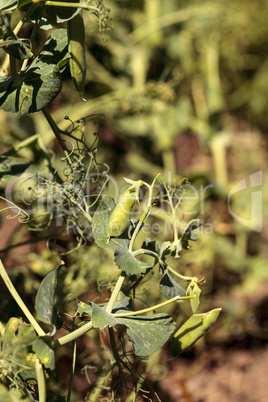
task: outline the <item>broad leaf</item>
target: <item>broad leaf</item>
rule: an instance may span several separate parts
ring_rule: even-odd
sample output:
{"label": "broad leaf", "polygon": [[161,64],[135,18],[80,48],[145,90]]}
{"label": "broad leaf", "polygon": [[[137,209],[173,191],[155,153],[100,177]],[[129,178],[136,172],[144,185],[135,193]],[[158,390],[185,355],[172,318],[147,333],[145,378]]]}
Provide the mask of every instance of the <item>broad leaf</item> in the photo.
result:
{"label": "broad leaf", "polygon": [[127,332],[130,338],[133,345],[134,353],[139,356],[146,356],[151,354],[155,352],[163,346],[168,340],[171,334],[175,329],[175,323],[171,317],[165,314],[161,313],[150,316],[140,316],[121,318],[116,318],[120,323],[128,327]]}
{"label": "broad leaf", "polygon": [[185,296],[185,289],[176,282],[169,273],[166,273],[162,278],[160,282],[160,289],[166,299],[171,299],[176,296]]}
{"label": "broad leaf", "polygon": [[[40,5],[31,15],[30,20],[34,22],[42,18],[47,20],[49,23],[54,24],[63,23],[61,22],[67,21],[75,16],[81,9],[74,7],[65,7],[46,5]],[[29,0],[18,0],[18,7],[21,11],[25,12],[37,1]],[[68,3],[79,3],[81,0],[57,0],[57,2]]]}
{"label": "broad leaf", "polygon": [[139,260],[135,258],[125,245],[122,245],[121,247],[116,250],[114,255],[115,257],[115,262],[119,269],[123,271],[128,275],[136,275],[141,273],[145,273],[147,270],[152,268],[152,264],[149,264]]}
{"label": "broad leaf", "polygon": [[54,370],[55,368],[55,352],[52,346],[52,341],[51,337],[46,336],[44,337],[40,337],[33,342],[33,349],[36,354],[36,355],[41,362],[47,369]]}
{"label": "broad leaf", "polygon": [[175,334],[171,342],[170,348],[173,356],[177,356],[178,355],[191,346],[201,337],[206,333],[213,324],[217,318],[222,308],[217,308],[206,313],[200,314],[195,314],[190,317],[179,329]]}
{"label": "broad leaf", "polygon": [[41,284],[37,293],[35,305],[38,317],[42,322],[52,325],[53,331],[56,327],[60,327],[61,321],[60,317],[58,317],[54,304],[54,300],[57,283],[58,275],[60,269],[62,265],[61,264],[58,268],[48,274],[43,280]]}
{"label": "broad leaf", "polygon": [[62,83],[61,75],[62,67],[62,61],[66,55],[67,51],[67,34],[65,29],[60,29],[53,32],[51,36],[46,43],[42,51],[25,71],[18,74],[18,83],[13,83],[11,77],[0,77],[0,107],[6,111],[17,112],[24,114],[32,113],[40,110],[49,104],[57,96],[61,89]]}
{"label": "broad leaf", "polygon": [[114,317],[113,316],[113,315],[106,312],[105,307],[101,307],[93,303],[92,304],[92,322],[94,327],[102,329],[106,326],[112,327],[118,323]]}

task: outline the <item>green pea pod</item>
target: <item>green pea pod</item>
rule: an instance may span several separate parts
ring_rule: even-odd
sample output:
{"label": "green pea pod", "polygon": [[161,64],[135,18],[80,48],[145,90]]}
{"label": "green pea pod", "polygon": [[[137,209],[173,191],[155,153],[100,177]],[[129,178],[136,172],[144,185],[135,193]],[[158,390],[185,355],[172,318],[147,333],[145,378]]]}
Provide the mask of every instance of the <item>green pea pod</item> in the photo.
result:
{"label": "green pea pod", "polygon": [[179,329],[175,334],[172,340],[170,346],[173,357],[178,355],[191,346],[201,337],[206,333],[216,320],[219,315],[221,308],[217,308],[210,311],[206,313],[200,314],[193,314]]}
{"label": "green pea pod", "polygon": [[80,13],[68,21],[67,25],[68,37],[68,50],[71,57],[69,61],[70,70],[73,81],[78,92],[82,92],[83,91],[86,74],[86,68],[85,45],[85,33],[84,22],[81,13]]}
{"label": "green pea pod", "polygon": [[135,204],[138,199],[139,189],[142,184],[143,186],[143,181],[139,180],[140,181],[131,181],[128,179],[124,179],[129,182],[133,184],[127,188],[121,195],[119,199],[117,204],[112,212],[108,223],[107,232],[107,244],[111,237],[115,237],[119,236],[127,229],[130,219],[130,215]]}

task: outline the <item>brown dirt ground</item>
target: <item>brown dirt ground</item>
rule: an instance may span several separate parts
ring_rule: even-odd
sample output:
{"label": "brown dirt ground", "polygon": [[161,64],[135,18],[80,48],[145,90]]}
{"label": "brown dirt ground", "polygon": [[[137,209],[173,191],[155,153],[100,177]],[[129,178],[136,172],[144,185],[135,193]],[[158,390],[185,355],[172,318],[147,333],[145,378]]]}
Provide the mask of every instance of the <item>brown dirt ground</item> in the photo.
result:
{"label": "brown dirt ground", "polygon": [[205,354],[201,360],[206,361],[191,364],[177,360],[172,369],[161,381],[160,386],[166,396],[163,402],[264,402],[268,401],[268,379],[267,375],[268,367],[268,347],[252,351],[246,350],[227,350],[215,349],[208,355]]}

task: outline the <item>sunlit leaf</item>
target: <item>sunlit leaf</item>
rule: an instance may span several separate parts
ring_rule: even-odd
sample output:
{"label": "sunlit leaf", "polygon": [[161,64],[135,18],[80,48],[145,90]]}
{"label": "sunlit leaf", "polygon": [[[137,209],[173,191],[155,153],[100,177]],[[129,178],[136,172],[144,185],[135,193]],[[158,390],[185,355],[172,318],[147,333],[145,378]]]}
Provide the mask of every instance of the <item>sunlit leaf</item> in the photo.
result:
{"label": "sunlit leaf", "polygon": [[13,84],[11,77],[0,77],[0,107],[6,111],[17,112],[24,114],[32,113],[40,110],[50,103],[57,96],[61,89],[62,83],[61,74],[62,68],[59,68],[59,64],[67,52],[67,34],[65,29],[60,29],[53,32],[51,36],[46,43],[42,51],[24,71],[18,74],[18,82]]}
{"label": "sunlit leaf", "polygon": [[179,329],[175,334],[171,342],[170,349],[174,357],[178,355],[191,346],[201,337],[208,331],[213,324],[217,318],[222,308],[217,308],[206,313],[200,314],[195,314],[190,317]]}
{"label": "sunlit leaf", "polygon": [[[34,22],[42,18],[46,18],[48,22],[52,24],[56,24],[61,23],[67,21],[76,15],[81,9],[74,7],[67,7],[63,6],[63,7],[58,6],[44,5],[41,4],[31,15],[30,19]],[[18,0],[18,7],[21,11],[25,12],[36,2],[32,0]],[[79,3],[81,0],[58,0],[57,3]]]}

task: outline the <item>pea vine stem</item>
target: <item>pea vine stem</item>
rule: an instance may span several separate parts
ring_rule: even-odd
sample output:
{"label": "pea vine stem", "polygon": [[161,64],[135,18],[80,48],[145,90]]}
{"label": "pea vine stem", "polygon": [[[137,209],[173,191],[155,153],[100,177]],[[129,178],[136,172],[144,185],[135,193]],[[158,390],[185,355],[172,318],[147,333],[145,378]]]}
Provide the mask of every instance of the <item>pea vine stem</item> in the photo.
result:
{"label": "pea vine stem", "polygon": [[144,221],[148,215],[152,207],[153,192],[153,188],[155,183],[157,179],[160,175],[160,172],[154,179],[151,185],[146,184],[148,183],[144,183],[149,189],[149,195],[148,202],[147,206],[142,215],[135,229],[130,241],[129,247],[129,251],[132,253],[133,253],[133,249],[134,243],[142,225]]}
{"label": "pea vine stem", "polygon": [[44,336],[46,335],[42,328],[39,325],[31,313],[26,306],[16,290],[11,281],[9,277],[1,260],[0,261],[0,273],[3,280],[9,291],[29,321],[32,325],[39,336]]}

